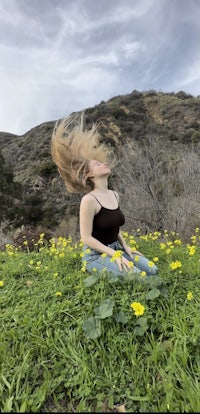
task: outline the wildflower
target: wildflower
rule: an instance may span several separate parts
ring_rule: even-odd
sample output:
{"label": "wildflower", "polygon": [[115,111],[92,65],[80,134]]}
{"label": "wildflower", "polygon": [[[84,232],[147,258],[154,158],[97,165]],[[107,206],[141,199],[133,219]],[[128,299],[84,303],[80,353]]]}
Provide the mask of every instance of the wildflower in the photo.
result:
{"label": "wildflower", "polygon": [[171,253],[171,249],[169,247],[166,251],[166,253],[167,255]]}
{"label": "wildflower", "polygon": [[113,255],[110,260],[112,262],[116,261],[118,258],[122,257],[122,251],[118,250],[113,254]]}
{"label": "wildflower", "polygon": [[172,270],[176,270],[176,269],[181,267],[182,265],[180,261],[176,260],[177,261],[174,261],[170,263],[170,267]]}
{"label": "wildflower", "polygon": [[198,236],[194,235],[190,237],[192,238],[191,239],[194,244],[197,242],[197,237]]}
{"label": "wildflower", "polygon": [[37,261],[37,266],[40,266],[41,265],[41,261]]}
{"label": "wildflower", "polygon": [[137,254],[134,258],[134,259],[136,262],[139,261],[139,256]]}
{"label": "wildflower", "polygon": [[33,265],[34,263],[33,259],[32,261],[31,259],[29,262],[30,265]]}
{"label": "wildflower", "polygon": [[84,252],[81,252],[80,255],[80,257],[84,257],[85,256]]}
{"label": "wildflower", "polygon": [[183,242],[179,239],[175,239],[174,242],[175,245],[181,245],[182,243]]}
{"label": "wildflower", "polygon": [[196,248],[193,244],[192,246],[188,244],[187,247],[188,251],[190,256],[193,256],[196,252]]}
{"label": "wildflower", "polygon": [[154,257],[153,260],[154,263],[159,261],[159,258],[158,257]]}
{"label": "wildflower", "polygon": [[153,267],[154,266],[154,262],[153,261],[149,261],[148,264],[149,267]]}
{"label": "wildflower", "polygon": [[163,250],[164,250],[166,246],[165,243],[160,243],[160,249]]}
{"label": "wildflower", "polygon": [[97,270],[94,266],[92,270],[94,272],[96,272]]}
{"label": "wildflower", "polygon": [[55,278],[58,277],[58,272],[55,272],[53,275]]}
{"label": "wildflower", "polygon": [[89,248],[85,250],[85,253],[89,254],[91,251]]}
{"label": "wildflower", "polygon": [[142,277],[145,277],[146,276],[146,272],[144,271],[142,271],[141,274]]}
{"label": "wildflower", "polygon": [[131,308],[135,311],[135,315],[138,316],[142,316],[144,314],[145,308],[145,307],[138,302],[134,302],[131,304]]}
{"label": "wildflower", "polygon": [[65,255],[63,252],[61,253],[59,253],[59,258],[63,258]]}
{"label": "wildflower", "polygon": [[0,287],[3,287],[4,285],[4,283],[1,279],[0,281]]}
{"label": "wildflower", "polygon": [[54,294],[57,296],[62,296],[62,292],[58,291]]}
{"label": "wildflower", "polygon": [[83,261],[83,265],[81,269],[83,272],[86,272],[86,266],[87,262],[85,261]]}
{"label": "wildflower", "polygon": [[187,300],[191,301],[193,298],[193,294],[190,290],[187,295]]}
{"label": "wildflower", "polygon": [[107,254],[106,253],[102,253],[101,256],[103,258],[107,257]]}

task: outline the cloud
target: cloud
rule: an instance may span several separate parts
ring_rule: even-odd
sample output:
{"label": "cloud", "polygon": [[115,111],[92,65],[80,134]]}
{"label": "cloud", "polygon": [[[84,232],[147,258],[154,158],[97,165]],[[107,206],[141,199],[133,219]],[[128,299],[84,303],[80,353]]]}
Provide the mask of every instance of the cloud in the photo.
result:
{"label": "cloud", "polygon": [[200,5],[199,0],[182,0],[180,8],[180,0],[161,0],[115,0],[96,2],[92,0],[56,0],[33,0],[11,0],[0,4],[0,34],[1,38],[0,49],[1,56],[0,79],[1,96],[0,109],[0,130],[21,134],[40,123],[57,119],[70,113],[95,105],[116,95],[130,93],[133,89],[142,90],[152,89],[167,91],[184,90],[195,95],[200,94],[200,56],[199,35],[200,29],[198,20]]}

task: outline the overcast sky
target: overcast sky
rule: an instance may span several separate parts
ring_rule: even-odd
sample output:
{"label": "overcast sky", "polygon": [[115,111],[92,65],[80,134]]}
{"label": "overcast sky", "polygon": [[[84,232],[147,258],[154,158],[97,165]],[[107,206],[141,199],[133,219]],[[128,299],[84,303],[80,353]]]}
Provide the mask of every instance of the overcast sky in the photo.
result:
{"label": "overcast sky", "polygon": [[177,92],[182,90],[195,96],[200,95],[200,0],[0,0],[0,130],[21,135],[41,123],[61,118],[73,112],[92,107],[117,95],[129,94],[135,89],[142,92],[151,89],[164,92]]}

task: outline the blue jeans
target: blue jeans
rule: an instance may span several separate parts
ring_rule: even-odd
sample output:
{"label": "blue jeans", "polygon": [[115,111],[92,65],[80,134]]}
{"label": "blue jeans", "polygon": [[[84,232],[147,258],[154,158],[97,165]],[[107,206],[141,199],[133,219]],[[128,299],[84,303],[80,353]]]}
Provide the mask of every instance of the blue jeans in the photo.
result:
{"label": "blue jeans", "polygon": [[[115,276],[119,275],[123,275],[127,272],[125,270],[120,271],[118,266],[114,260],[114,262],[110,262],[111,256],[101,257],[101,253],[89,248],[86,244],[83,248],[84,256],[81,262],[85,262],[87,271],[90,273],[92,272],[94,268],[98,271],[102,271],[104,268],[108,272]],[[135,273],[140,273],[144,270],[148,276],[157,274],[158,270],[155,264],[153,266],[149,266],[150,260],[144,257],[137,254],[133,254],[133,259],[128,255],[125,252],[123,248],[118,241],[108,245],[110,247],[115,250],[120,250],[123,252],[123,256],[135,265],[130,270]],[[86,251],[87,249],[91,251],[88,254]],[[134,260],[136,256],[137,260]]]}

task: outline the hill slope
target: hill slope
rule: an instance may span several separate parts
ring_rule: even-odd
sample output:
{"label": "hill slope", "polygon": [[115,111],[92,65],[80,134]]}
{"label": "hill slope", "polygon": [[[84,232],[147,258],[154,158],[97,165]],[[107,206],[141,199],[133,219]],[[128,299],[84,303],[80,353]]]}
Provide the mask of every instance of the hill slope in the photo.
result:
{"label": "hill slope", "polygon": [[[111,186],[116,187],[121,196],[121,206],[125,211],[127,218],[125,228],[128,230],[139,226],[145,231],[165,228],[187,234],[187,228],[199,225],[200,209],[199,184],[200,175],[199,166],[200,142],[200,97],[194,97],[182,91],[176,93],[165,93],[153,91],[141,92],[134,90],[132,93],[115,97],[94,107],[85,109],[86,123],[88,127],[94,122],[100,122],[99,130],[103,141],[113,145],[120,160],[111,177]],[[0,132],[0,146],[6,171],[10,171],[10,180],[17,185],[17,190],[11,193],[12,204],[14,209],[14,215],[7,207],[5,202],[1,203],[3,211],[2,225],[15,229],[23,225],[39,226],[76,237],[79,237],[78,221],[79,203],[81,196],[68,194],[52,160],[50,149],[51,137],[55,121],[50,121],[37,126],[21,136]],[[2,191],[1,197],[3,201],[10,185]]]}

